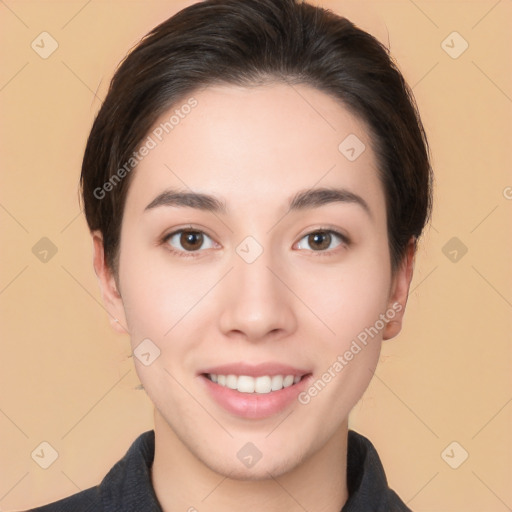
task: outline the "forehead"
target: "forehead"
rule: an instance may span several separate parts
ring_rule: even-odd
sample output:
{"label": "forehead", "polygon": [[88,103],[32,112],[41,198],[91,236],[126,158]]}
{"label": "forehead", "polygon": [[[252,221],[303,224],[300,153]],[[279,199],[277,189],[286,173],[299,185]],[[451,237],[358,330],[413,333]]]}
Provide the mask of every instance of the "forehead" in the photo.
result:
{"label": "forehead", "polygon": [[141,212],[150,201],[166,187],[205,192],[225,198],[228,205],[257,202],[260,206],[268,204],[269,208],[302,189],[318,186],[341,186],[361,195],[377,209],[384,206],[383,192],[378,176],[377,163],[365,124],[331,96],[305,85],[274,84],[254,87],[216,86],[197,91],[176,104],[159,118],[145,139],[153,146],[136,167],[127,198],[127,205]]}

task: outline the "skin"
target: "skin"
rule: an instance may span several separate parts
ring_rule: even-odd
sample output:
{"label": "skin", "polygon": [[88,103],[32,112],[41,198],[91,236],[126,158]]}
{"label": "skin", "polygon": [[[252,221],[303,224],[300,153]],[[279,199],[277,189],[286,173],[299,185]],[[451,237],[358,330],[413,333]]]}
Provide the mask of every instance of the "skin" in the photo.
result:
{"label": "skin", "polygon": [[[149,367],[134,358],[136,371],[155,408],[156,447],[152,475],[154,489],[164,511],[196,509],[201,511],[236,510],[242,502],[246,511],[302,510],[339,511],[346,500],[347,416],[367,388],[378,361],[382,341],[399,333],[412,274],[414,246],[411,240],[404,261],[393,275],[391,270],[386,221],[385,195],[377,173],[377,163],[365,125],[332,97],[307,86],[274,84],[254,87],[216,86],[194,93],[199,105],[138,164],[128,193],[121,232],[118,286],[104,259],[101,233],[93,231],[94,263],[104,302],[116,330],[130,335],[133,350],[147,337],[160,348],[161,354]],[[296,402],[283,412],[261,420],[243,419],[225,411],[207,394],[197,372],[205,367],[240,361],[253,363],[273,361],[311,370],[313,379],[319,379],[360,333],[396,302],[403,308],[307,406]],[[147,205],[168,187],[210,194],[226,202],[227,213],[214,213],[189,207],[163,206],[144,211]],[[288,213],[288,202],[297,192],[320,187],[344,188],[364,199],[371,212],[352,202],[339,202]],[[180,256],[169,249],[186,252],[178,237],[162,243],[164,235],[189,227],[206,233],[204,244],[189,257]],[[334,236],[321,251],[305,236],[328,226],[349,237],[349,245]],[[352,163],[337,148],[348,134],[356,134],[367,149]],[[256,239],[264,251],[253,263],[246,263],[235,250],[248,235]],[[235,455],[249,441],[263,454],[260,462],[247,469]]]}

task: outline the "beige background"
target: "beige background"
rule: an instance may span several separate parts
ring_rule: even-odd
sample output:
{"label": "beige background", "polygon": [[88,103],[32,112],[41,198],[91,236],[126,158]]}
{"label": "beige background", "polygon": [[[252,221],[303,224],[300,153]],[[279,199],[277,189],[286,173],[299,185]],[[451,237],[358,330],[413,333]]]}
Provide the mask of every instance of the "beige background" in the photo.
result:
{"label": "beige background", "polygon": [[[380,452],[390,484],[414,511],[504,511],[512,509],[512,420],[511,351],[512,275],[511,269],[512,239],[511,109],[512,105],[511,43],[512,1],[398,1],[324,2],[388,44],[415,93],[431,143],[436,180],[435,214],[420,249],[404,330],[399,338],[385,343],[381,362],[371,386],[351,416],[351,427],[370,437]],[[152,408],[144,392],[136,389],[138,382],[130,355],[128,338],[112,333],[103,308],[91,262],[91,242],[77,199],[79,168],[87,134],[116,64],[141,36],[188,2],[124,1],[0,1],[0,139],[1,143],[0,222],[2,233],[0,280],[1,335],[0,378],[0,511],[20,509],[51,501],[98,483],[139,433],[152,428]],[[42,31],[50,33],[60,46],[48,59],[42,59],[30,46]],[[48,469],[42,469],[30,455],[45,440],[60,454]],[[57,247],[57,253],[43,263],[31,250],[45,236]],[[464,448],[470,456],[458,469],[452,469],[440,454],[455,440],[459,444],[444,457],[453,464],[459,462]],[[456,60],[447,54],[461,49],[463,41],[454,36],[443,42],[455,30],[470,46]],[[443,249],[451,237],[457,237],[456,246]],[[468,252],[461,257],[462,243]]]}

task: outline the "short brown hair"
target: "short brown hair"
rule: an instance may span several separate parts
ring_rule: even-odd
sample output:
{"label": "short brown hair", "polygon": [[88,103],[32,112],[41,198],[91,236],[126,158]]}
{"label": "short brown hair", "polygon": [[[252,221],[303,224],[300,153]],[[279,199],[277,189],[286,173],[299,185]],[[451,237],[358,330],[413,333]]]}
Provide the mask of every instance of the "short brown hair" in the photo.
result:
{"label": "short brown hair", "polygon": [[[94,122],[86,145],[81,174],[81,193],[89,230],[100,230],[103,235],[106,262],[117,277],[121,223],[131,173],[111,184],[121,166],[126,163],[153,125],[158,117],[196,90],[214,84],[253,85],[275,82],[309,85],[338,99],[369,128],[373,147],[378,159],[380,175],[386,198],[388,235],[392,269],[396,269],[403,257],[409,240],[419,237],[430,215],[432,202],[432,177],[427,138],[411,91],[387,50],[377,39],[331,11],[295,0],[207,0],[183,9],[148,33],[119,66],[111,82],[107,96]],[[109,194],[97,193],[109,181]]]}

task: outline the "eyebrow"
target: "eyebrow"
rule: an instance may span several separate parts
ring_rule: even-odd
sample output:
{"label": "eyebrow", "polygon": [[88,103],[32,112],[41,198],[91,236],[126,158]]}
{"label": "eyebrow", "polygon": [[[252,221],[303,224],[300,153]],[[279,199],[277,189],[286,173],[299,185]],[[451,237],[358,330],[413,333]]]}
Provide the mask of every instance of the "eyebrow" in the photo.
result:
{"label": "eyebrow", "polygon": [[372,218],[372,213],[368,204],[361,196],[343,188],[318,188],[316,189],[310,189],[299,192],[294,196],[290,202],[289,208],[291,211],[298,210],[303,210],[309,208],[314,208],[333,203],[350,203],[358,205]]}
{"label": "eyebrow", "polygon": [[[289,200],[289,211],[299,211],[311,208],[315,208],[334,203],[350,203],[358,205],[372,218],[372,213],[368,204],[362,197],[348,190],[341,188],[325,188],[308,189],[297,193]],[[207,211],[226,214],[227,210],[226,202],[214,196],[197,192],[187,192],[169,189],[163,192],[156,197],[146,206],[145,211],[163,206],[174,207],[187,207]]]}
{"label": "eyebrow", "polygon": [[227,208],[225,202],[213,196],[196,192],[185,192],[177,190],[165,190],[151,201],[146,207],[144,211],[147,211],[161,206],[176,207],[186,207],[219,213],[227,213]]}

